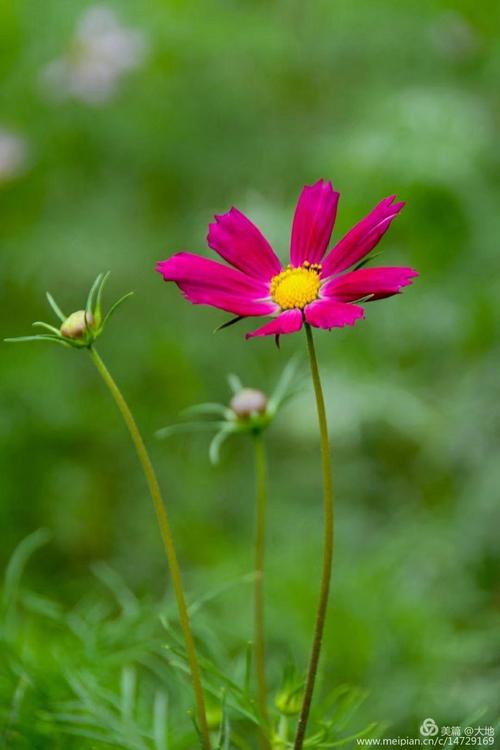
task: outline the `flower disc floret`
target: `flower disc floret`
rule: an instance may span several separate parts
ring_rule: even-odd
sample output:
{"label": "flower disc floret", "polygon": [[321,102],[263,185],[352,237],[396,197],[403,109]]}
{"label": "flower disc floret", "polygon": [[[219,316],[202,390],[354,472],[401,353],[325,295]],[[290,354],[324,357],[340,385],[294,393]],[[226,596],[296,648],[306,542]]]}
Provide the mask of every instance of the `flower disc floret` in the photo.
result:
{"label": "flower disc floret", "polygon": [[273,277],[271,281],[270,291],[272,298],[283,310],[296,309],[302,309],[308,304],[317,299],[321,282],[320,280],[321,264],[311,264],[306,261],[302,266],[298,267],[287,266],[285,270]]}

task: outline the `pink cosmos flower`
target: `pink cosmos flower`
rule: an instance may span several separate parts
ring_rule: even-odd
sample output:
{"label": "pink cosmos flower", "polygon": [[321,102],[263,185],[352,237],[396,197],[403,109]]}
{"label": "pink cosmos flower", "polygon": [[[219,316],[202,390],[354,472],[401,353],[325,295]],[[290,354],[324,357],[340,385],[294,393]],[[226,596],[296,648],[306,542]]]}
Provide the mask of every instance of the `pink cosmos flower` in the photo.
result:
{"label": "pink cosmos flower", "polygon": [[353,324],[365,314],[363,307],[356,303],[377,300],[396,294],[419,274],[410,267],[359,268],[405,204],[391,196],[383,200],[326,254],[335,221],[339,196],[330,183],[320,180],[313,185],[304,187],[297,203],[291,233],[290,264],[284,268],[269,243],[256,226],[236,208],[215,218],[215,222],[209,225],[208,243],[230,266],[185,251],[157,263],[156,269],[167,281],[174,281],[191,303],[213,306],[233,314],[239,318],[254,316],[272,316],[272,320],[251,333],[246,337],[289,334],[300,330],[304,322],[318,328],[329,329]]}

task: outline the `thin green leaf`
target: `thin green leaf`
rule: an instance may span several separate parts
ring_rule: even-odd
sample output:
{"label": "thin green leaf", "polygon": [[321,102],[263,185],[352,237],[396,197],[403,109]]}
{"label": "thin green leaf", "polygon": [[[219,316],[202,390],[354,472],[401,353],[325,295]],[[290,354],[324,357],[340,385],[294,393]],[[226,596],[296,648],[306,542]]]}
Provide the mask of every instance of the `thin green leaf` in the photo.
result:
{"label": "thin green leaf", "polygon": [[[363,729],[356,733],[330,742],[322,742],[316,743],[315,747],[322,748],[329,748],[338,747],[344,745],[348,743],[352,743],[356,740],[374,731],[378,726],[377,722],[373,722]],[[304,746],[308,746],[307,741]]]}
{"label": "thin green leaf", "polygon": [[217,414],[227,419],[234,416],[232,411],[222,404],[208,402],[202,403],[188,407],[181,412],[181,414],[186,416],[200,414]]}
{"label": "thin green leaf", "polygon": [[253,643],[249,641],[246,648],[245,655],[245,666],[244,681],[243,683],[244,687],[244,694],[249,698],[251,694],[252,667],[253,655]]}
{"label": "thin green leaf", "polygon": [[62,337],[58,337],[46,334],[48,335],[38,335],[28,336],[9,338],[4,339],[5,342],[10,343],[17,343],[33,341],[44,341],[55,342],[62,345],[66,347],[70,346]]}
{"label": "thin green leaf", "polygon": [[20,677],[18,681],[12,698],[8,720],[9,724],[14,723],[19,716],[22,703],[27,690],[31,686],[31,681],[24,672]]}
{"label": "thin green leaf", "polygon": [[359,270],[361,268],[382,254],[381,251],[377,251],[370,254],[363,259],[354,267],[353,271]]}
{"label": "thin green leaf", "polygon": [[168,750],[168,697],[164,692],[158,691],[155,694],[153,710],[153,734],[155,746],[155,750]]}
{"label": "thin green leaf", "polygon": [[230,435],[236,431],[232,427],[228,429],[226,425],[226,428],[221,429],[214,437],[211,442],[209,448],[209,457],[212,464],[215,465],[219,462],[220,448]]}
{"label": "thin green leaf", "polygon": [[95,306],[94,307],[94,318],[98,327],[99,327],[102,319],[102,307],[101,303],[102,299],[102,293],[105,285],[109,277],[111,272],[107,271],[103,276],[97,290]]}
{"label": "thin green leaf", "polygon": [[331,722],[337,730],[346,728],[353,714],[366,699],[367,695],[366,691],[346,685],[338,685],[327,697],[324,704],[330,704],[331,708],[326,710],[331,713]]}
{"label": "thin green leaf", "polygon": [[50,306],[57,317],[63,322],[65,321],[68,316],[65,315],[55,301],[52,295],[48,292],[46,292],[46,296]]}
{"label": "thin green leaf", "polygon": [[[213,695],[220,696],[220,685],[221,683],[227,687],[228,695],[236,698],[240,702],[234,707],[254,723],[259,724],[256,712],[254,700],[247,700],[244,692],[242,688],[209,660],[201,654],[199,657],[201,667],[207,680],[206,687]],[[170,644],[165,647],[167,651],[183,660],[180,662],[175,662],[171,658],[170,662],[171,666],[176,666],[181,669],[184,673],[189,674],[189,667],[187,664],[187,658],[182,643],[176,646]],[[208,676],[212,676],[217,681],[217,687],[213,687],[208,681]],[[169,632],[171,639],[173,634],[170,630]],[[164,626],[166,622],[162,621]]]}
{"label": "thin green leaf", "polygon": [[100,284],[102,279],[102,272],[96,278],[89,292],[85,306],[85,310],[86,314],[90,316],[92,314],[94,298],[96,291]]}
{"label": "thin green leaf", "polygon": [[111,591],[119,605],[125,614],[130,615],[134,615],[138,613],[139,609],[139,604],[137,599],[133,593],[126,584],[121,576],[110,566],[104,562],[99,562],[92,565],[91,569],[94,575]]}
{"label": "thin green leaf", "polygon": [[292,357],[284,368],[276,386],[269,400],[268,408],[272,411],[276,410],[279,406],[284,398],[291,385],[293,380],[297,373],[299,361],[299,357]]}
{"label": "thin green leaf", "polygon": [[193,432],[213,431],[225,426],[226,422],[203,422],[190,422],[174,424],[160,429],[155,432],[155,436],[159,439],[164,439],[177,434]]}
{"label": "thin green leaf", "polygon": [[121,739],[110,737],[107,733],[78,728],[71,726],[66,727],[62,727],[61,731],[69,735],[93,740],[124,749]]}
{"label": "thin green leaf", "polygon": [[267,410],[270,415],[273,416],[283,407],[290,401],[302,394],[306,383],[306,379],[304,377],[302,386],[298,386],[291,389],[286,393],[284,395],[279,402],[271,401],[268,404]]}
{"label": "thin green leaf", "polygon": [[61,336],[60,331],[59,329],[44,322],[40,321],[37,321],[32,324],[35,327],[40,327],[50,331],[51,332],[58,336]]}
{"label": "thin green leaf", "polygon": [[124,720],[129,720],[133,717],[135,702],[137,677],[135,669],[128,665],[123,667],[121,677],[121,715]]}
{"label": "thin green leaf", "polygon": [[59,622],[64,611],[62,605],[57,602],[53,601],[42,596],[31,592],[22,591],[19,596],[23,608],[37,614],[41,615],[46,618]]}
{"label": "thin green leaf", "polygon": [[191,603],[188,608],[188,611],[191,616],[194,616],[202,606],[223,594],[242,584],[254,582],[256,576],[255,571],[241,576],[218,587],[208,592]]}
{"label": "thin green leaf", "polygon": [[230,388],[234,394],[238,393],[243,387],[242,383],[240,379],[236,374],[230,373],[227,378]]}
{"label": "thin green leaf", "polygon": [[219,736],[217,742],[216,750],[228,750],[229,734],[229,719],[227,714],[226,697],[226,692],[224,689],[222,692],[221,707],[222,714],[221,721],[219,729]]}
{"label": "thin green leaf", "polygon": [[231,738],[233,745],[241,750],[253,750],[253,746],[250,745],[245,738],[241,737],[234,729],[232,729]]}
{"label": "thin green leaf", "polygon": [[352,301],[358,304],[360,304],[371,301],[373,299],[374,295],[373,294],[369,294]]}
{"label": "thin green leaf", "polygon": [[[228,687],[228,695],[234,699],[230,704],[232,708],[239,712],[242,716],[258,726],[260,723],[255,711],[255,705],[254,701],[247,701],[244,696],[241,689],[222,672],[214,667],[207,659],[200,658],[200,665],[206,675],[210,675],[217,680],[217,686],[213,686],[207,679],[204,684],[206,691],[217,698],[220,696],[220,684],[221,682]],[[169,662],[171,667],[179,669],[188,678],[190,674],[190,670],[186,662],[186,658],[181,649],[176,649],[169,646],[170,651],[183,659],[183,661],[177,661],[171,658]]]}
{"label": "thin green leaf", "polygon": [[102,323],[102,327],[107,323],[112,315],[123,302],[135,293],[132,291],[125,294],[114,303],[111,307],[106,314]]}
{"label": "thin green leaf", "polygon": [[197,736],[200,743],[200,748],[203,750],[203,749],[205,745],[201,732],[199,728],[193,712],[194,711],[190,710],[188,712],[188,716],[189,716],[193,725]]}
{"label": "thin green leaf", "polygon": [[11,557],[6,569],[4,580],[3,603],[6,608],[14,599],[24,570],[27,563],[36,550],[48,543],[52,536],[49,530],[41,528],[26,537],[19,543]]}

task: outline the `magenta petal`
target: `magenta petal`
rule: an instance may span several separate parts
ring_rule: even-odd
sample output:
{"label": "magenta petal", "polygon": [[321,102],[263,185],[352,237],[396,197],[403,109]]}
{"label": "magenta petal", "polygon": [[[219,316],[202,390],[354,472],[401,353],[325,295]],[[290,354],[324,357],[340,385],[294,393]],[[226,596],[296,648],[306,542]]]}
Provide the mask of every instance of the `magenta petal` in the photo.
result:
{"label": "magenta petal", "polygon": [[319,263],[324,255],[331,237],[336,215],[339,193],[334,191],[331,183],[320,180],[313,185],[304,187],[297,203],[292,228],[290,257],[292,266],[300,266],[305,261],[312,263]]}
{"label": "magenta petal", "polygon": [[405,204],[402,202],[394,203],[395,196],[390,196],[382,201],[363,219],[352,228],[334,247],[326,257],[323,263],[322,276],[324,278],[340,272],[349,268],[361,260],[375,247],[389,227],[391,223]]}
{"label": "magenta petal", "polygon": [[255,225],[243,214],[234,207],[227,214],[215,216],[216,222],[209,225],[208,239],[208,245],[227,261],[234,266],[250,276],[266,281],[270,281],[271,277],[281,272],[281,263],[268,242]]}
{"label": "magenta petal", "polygon": [[269,289],[268,284],[256,280],[239,271],[206,258],[189,253],[179,253],[164,261],[157,262],[156,269],[166,281],[172,281],[176,283],[189,301],[195,304],[209,305],[240,316],[253,316],[274,314],[279,308],[269,297]]}
{"label": "magenta petal", "polygon": [[359,300],[369,295],[371,300],[381,299],[398,293],[404,287],[412,283],[412,279],[418,276],[418,272],[408,267],[377,267],[375,268],[364,268],[335,277],[323,285],[321,291],[321,295],[343,302],[350,302]]}
{"label": "magenta petal", "polygon": [[292,309],[283,312],[277,317],[268,323],[254,331],[246,334],[247,339],[258,336],[262,336],[273,335],[278,336],[284,334],[288,334],[296,332],[301,329],[303,322],[302,311],[298,309]]}
{"label": "magenta petal", "polygon": [[330,329],[336,327],[342,327],[346,325],[353,325],[358,319],[363,318],[365,313],[363,308],[357,305],[349,304],[328,300],[318,300],[305,307],[305,317],[307,322],[312,326],[325,329]]}

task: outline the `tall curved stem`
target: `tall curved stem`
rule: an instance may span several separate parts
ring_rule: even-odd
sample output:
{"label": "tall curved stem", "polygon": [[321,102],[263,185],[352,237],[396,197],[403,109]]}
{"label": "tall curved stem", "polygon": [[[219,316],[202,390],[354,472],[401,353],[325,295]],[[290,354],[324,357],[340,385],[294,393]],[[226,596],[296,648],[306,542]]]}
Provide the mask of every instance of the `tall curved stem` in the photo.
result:
{"label": "tall curved stem", "polygon": [[[265,451],[263,441],[262,434],[259,430],[254,436],[256,477],[256,526],[255,549],[254,629],[257,690],[257,701],[260,714],[267,729],[269,719],[267,705],[267,689],[265,669],[264,609],[263,602],[263,591],[267,497],[266,486],[267,476]],[[267,732],[263,730],[260,737],[260,743],[262,750],[269,750],[270,745],[267,736]]]}
{"label": "tall curved stem", "polygon": [[315,393],[320,436],[324,498],[324,538],[323,561],[319,600],[312,646],[302,705],[294,743],[294,750],[301,750],[304,742],[313,694],[316,679],[326,617],[330,587],[333,550],[334,522],[334,502],[330,450],[324,399],[319,372],[312,331],[310,327],[306,322],[305,327],[311,374]]}
{"label": "tall curved stem", "polygon": [[134,418],[119,388],[95,348],[91,347],[89,351],[97,369],[112,395],[115,402],[124,419],[135,447],[146,478],[155,509],[170,571],[178,608],[180,623],[184,637],[191,678],[197,709],[198,726],[202,742],[203,750],[212,750],[209,735],[201,676],[185,598],[180,569],[174,544],[172,533],[157,478],[148,453]]}

